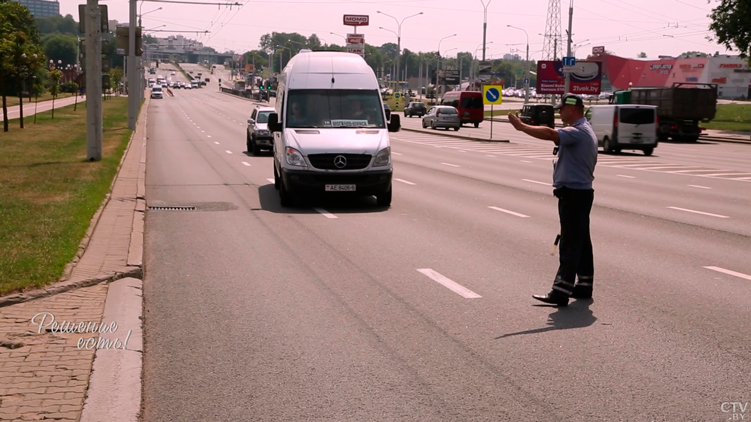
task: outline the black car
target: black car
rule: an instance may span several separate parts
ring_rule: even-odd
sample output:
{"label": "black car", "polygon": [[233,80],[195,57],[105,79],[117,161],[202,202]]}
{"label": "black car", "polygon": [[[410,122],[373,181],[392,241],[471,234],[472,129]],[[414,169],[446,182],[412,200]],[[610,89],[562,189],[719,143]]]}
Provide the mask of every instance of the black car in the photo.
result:
{"label": "black car", "polygon": [[532,105],[525,105],[519,115],[521,121],[526,124],[536,126],[547,126],[551,128],[555,128],[555,118],[553,106],[548,104],[536,104]]}
{"label": "black car", "polygon": [[414,115],[421,117],[427,113],[427,109],[424,103],[420,102],[410,102],[404,110],[404,117],[411,117]]}
{"label": "black car", "polygon": [[390,120],[391,114],[391,110],[389,106],[389,105],[384,102],[383,105],[386,118],[387,121]]}

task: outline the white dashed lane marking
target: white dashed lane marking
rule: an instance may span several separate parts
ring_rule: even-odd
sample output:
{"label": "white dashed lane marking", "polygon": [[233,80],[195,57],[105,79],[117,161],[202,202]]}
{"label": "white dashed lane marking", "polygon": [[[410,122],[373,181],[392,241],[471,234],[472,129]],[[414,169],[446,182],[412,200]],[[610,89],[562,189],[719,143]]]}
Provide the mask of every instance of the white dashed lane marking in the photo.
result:
{"label": "white dashed lane marking", "polygon": [[330,219],[334,219],[339,218],[333,214],[332,214],[321,208],[315,208],[313,209],[326,217]]}
{"label": "white dashed lane marking", "polygon": [[699,185],[687,185],[687,186],[696,188],[705,189],[710,189],[710,190],[713,188]]}
{"label": "white dashed lane marking", "polygon": [[249,167],[250,166],[252,165],[248,163],[243,161],[242,164]]}
{"label": "white dashed lane marking", "polygon": [[529,218],[529,216],[501,208],[493,206],[489,206],[488,208],[495,210],[512,215],[523,218]]}
{"label": "white dashed lane marking", "polygon": [[395,178],[394,180],[410,185],[415,185],[415,183],[404,180],[403,179]]}
{"label": "white dashed lane marking", "polygon": [[748,280],[751,280],[751,275],[749,275],[737,272],[719,267],[709,266],[705,266],[704,268],[714,271],[720,272],[726,274],[741,278]]}
{"label": "white dashed lane marking", "polygon": [[228,150],[226,150],[224,151],[228,154],[233,154],[232,151]]}
{"label": "white dashed lane marking", "polygon": [[481,298],[480,295],[472,291],[435,271],[426,267],[425,269],[417,269],[417,271],[428,277],[447,288],[458,294],[463,297],[468,299]]}
{"label": "white dashed lane marking", "polygon": [[666,208],[687,212],[692,213],[720,218],[729,218],[731,217],[705,212],[699,211],[671,206]]}
{"label": "white dashed lane marking", "polygon": [[458,165],[447,163],[442,162],[441,164],[448,166],[455,167],[461,167]]}
{"label": "white dashed lane marking", "polygon": [[635,178],[635,176],[623,175],[617,175],[617,177],[619,177],[633,179]]}
{"label": "white dashed lane marking", "polygon": [[543,182],[527,179],[521,179],[524,181],[532,183],[539,184],[547,186],[551,186],[551,184],[549,183]]}

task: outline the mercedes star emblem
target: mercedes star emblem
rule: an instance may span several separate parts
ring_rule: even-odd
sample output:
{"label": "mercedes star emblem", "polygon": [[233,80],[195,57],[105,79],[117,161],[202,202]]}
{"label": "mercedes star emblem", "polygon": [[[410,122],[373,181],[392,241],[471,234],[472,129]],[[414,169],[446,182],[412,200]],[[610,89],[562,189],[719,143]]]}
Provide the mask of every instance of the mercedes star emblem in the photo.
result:
{"label": "mercedes star emblem", "polygon": [[346,167],[347,163],[347,159],[343,155],[339,155],[334,158],[334,164],[337,168],[341,169]]}

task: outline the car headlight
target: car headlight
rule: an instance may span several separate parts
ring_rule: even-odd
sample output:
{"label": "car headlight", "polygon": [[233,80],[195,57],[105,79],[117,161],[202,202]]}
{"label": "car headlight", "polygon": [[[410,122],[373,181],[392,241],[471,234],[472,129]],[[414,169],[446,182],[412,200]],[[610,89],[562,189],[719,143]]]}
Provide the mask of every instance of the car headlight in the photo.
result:
{"label": "car headlight", "polygon": [[286,160],[287,164],[294,166],[306,167],[306,164],[303,155],[298,151],[294,148],[288,147],[286,151]]}
{"label": "car headlight", "polygon": [[373,163],[373,167],[377,167],[386,166],[390,164],[390,147],[387,147],[378,152]]}
{"label": "car headlight", "polygon": [[258,130],[257,133],[260,136],[269,136],[270,132],[267,130]]}

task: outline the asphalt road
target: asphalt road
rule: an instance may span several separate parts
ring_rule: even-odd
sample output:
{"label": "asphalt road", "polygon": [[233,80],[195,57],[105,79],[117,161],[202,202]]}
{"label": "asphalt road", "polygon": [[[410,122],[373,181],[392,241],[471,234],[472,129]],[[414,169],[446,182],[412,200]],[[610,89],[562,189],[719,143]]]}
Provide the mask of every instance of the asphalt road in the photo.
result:
{"label": "asphalt road", "polygon": [[[395,167],[394,198],[390,209],[377,208],[374,199],[319,200],[298,208],[282,208],[273,186],[272,157],[246,155],[244,130],[254,103],[219,93],[214,79],[209,86],[150,102],[146,198],[149,206],[196,206],[196,211],[148,210],[146,222],[144,400],[143,421],[507,421],[728,421],[725,402],[751,402],[751,241],[751,174],[747,174],[751,147],[731,144],[661,144],[651,158],[637,154],[600,155],[596,173],[592,229],[595,254],[595,298],[560,309],[537,305],[530,295],[549,290],[558,262],[550,253],[558,225],[556,203],[551,193],[551,145],[509,130],[508,124],[493,124],[511,143],[489,143],[404,131],[392,135]],[[710,172],[681,172],[699,167]],[[420,124],[404,118],[405,126]]]}

